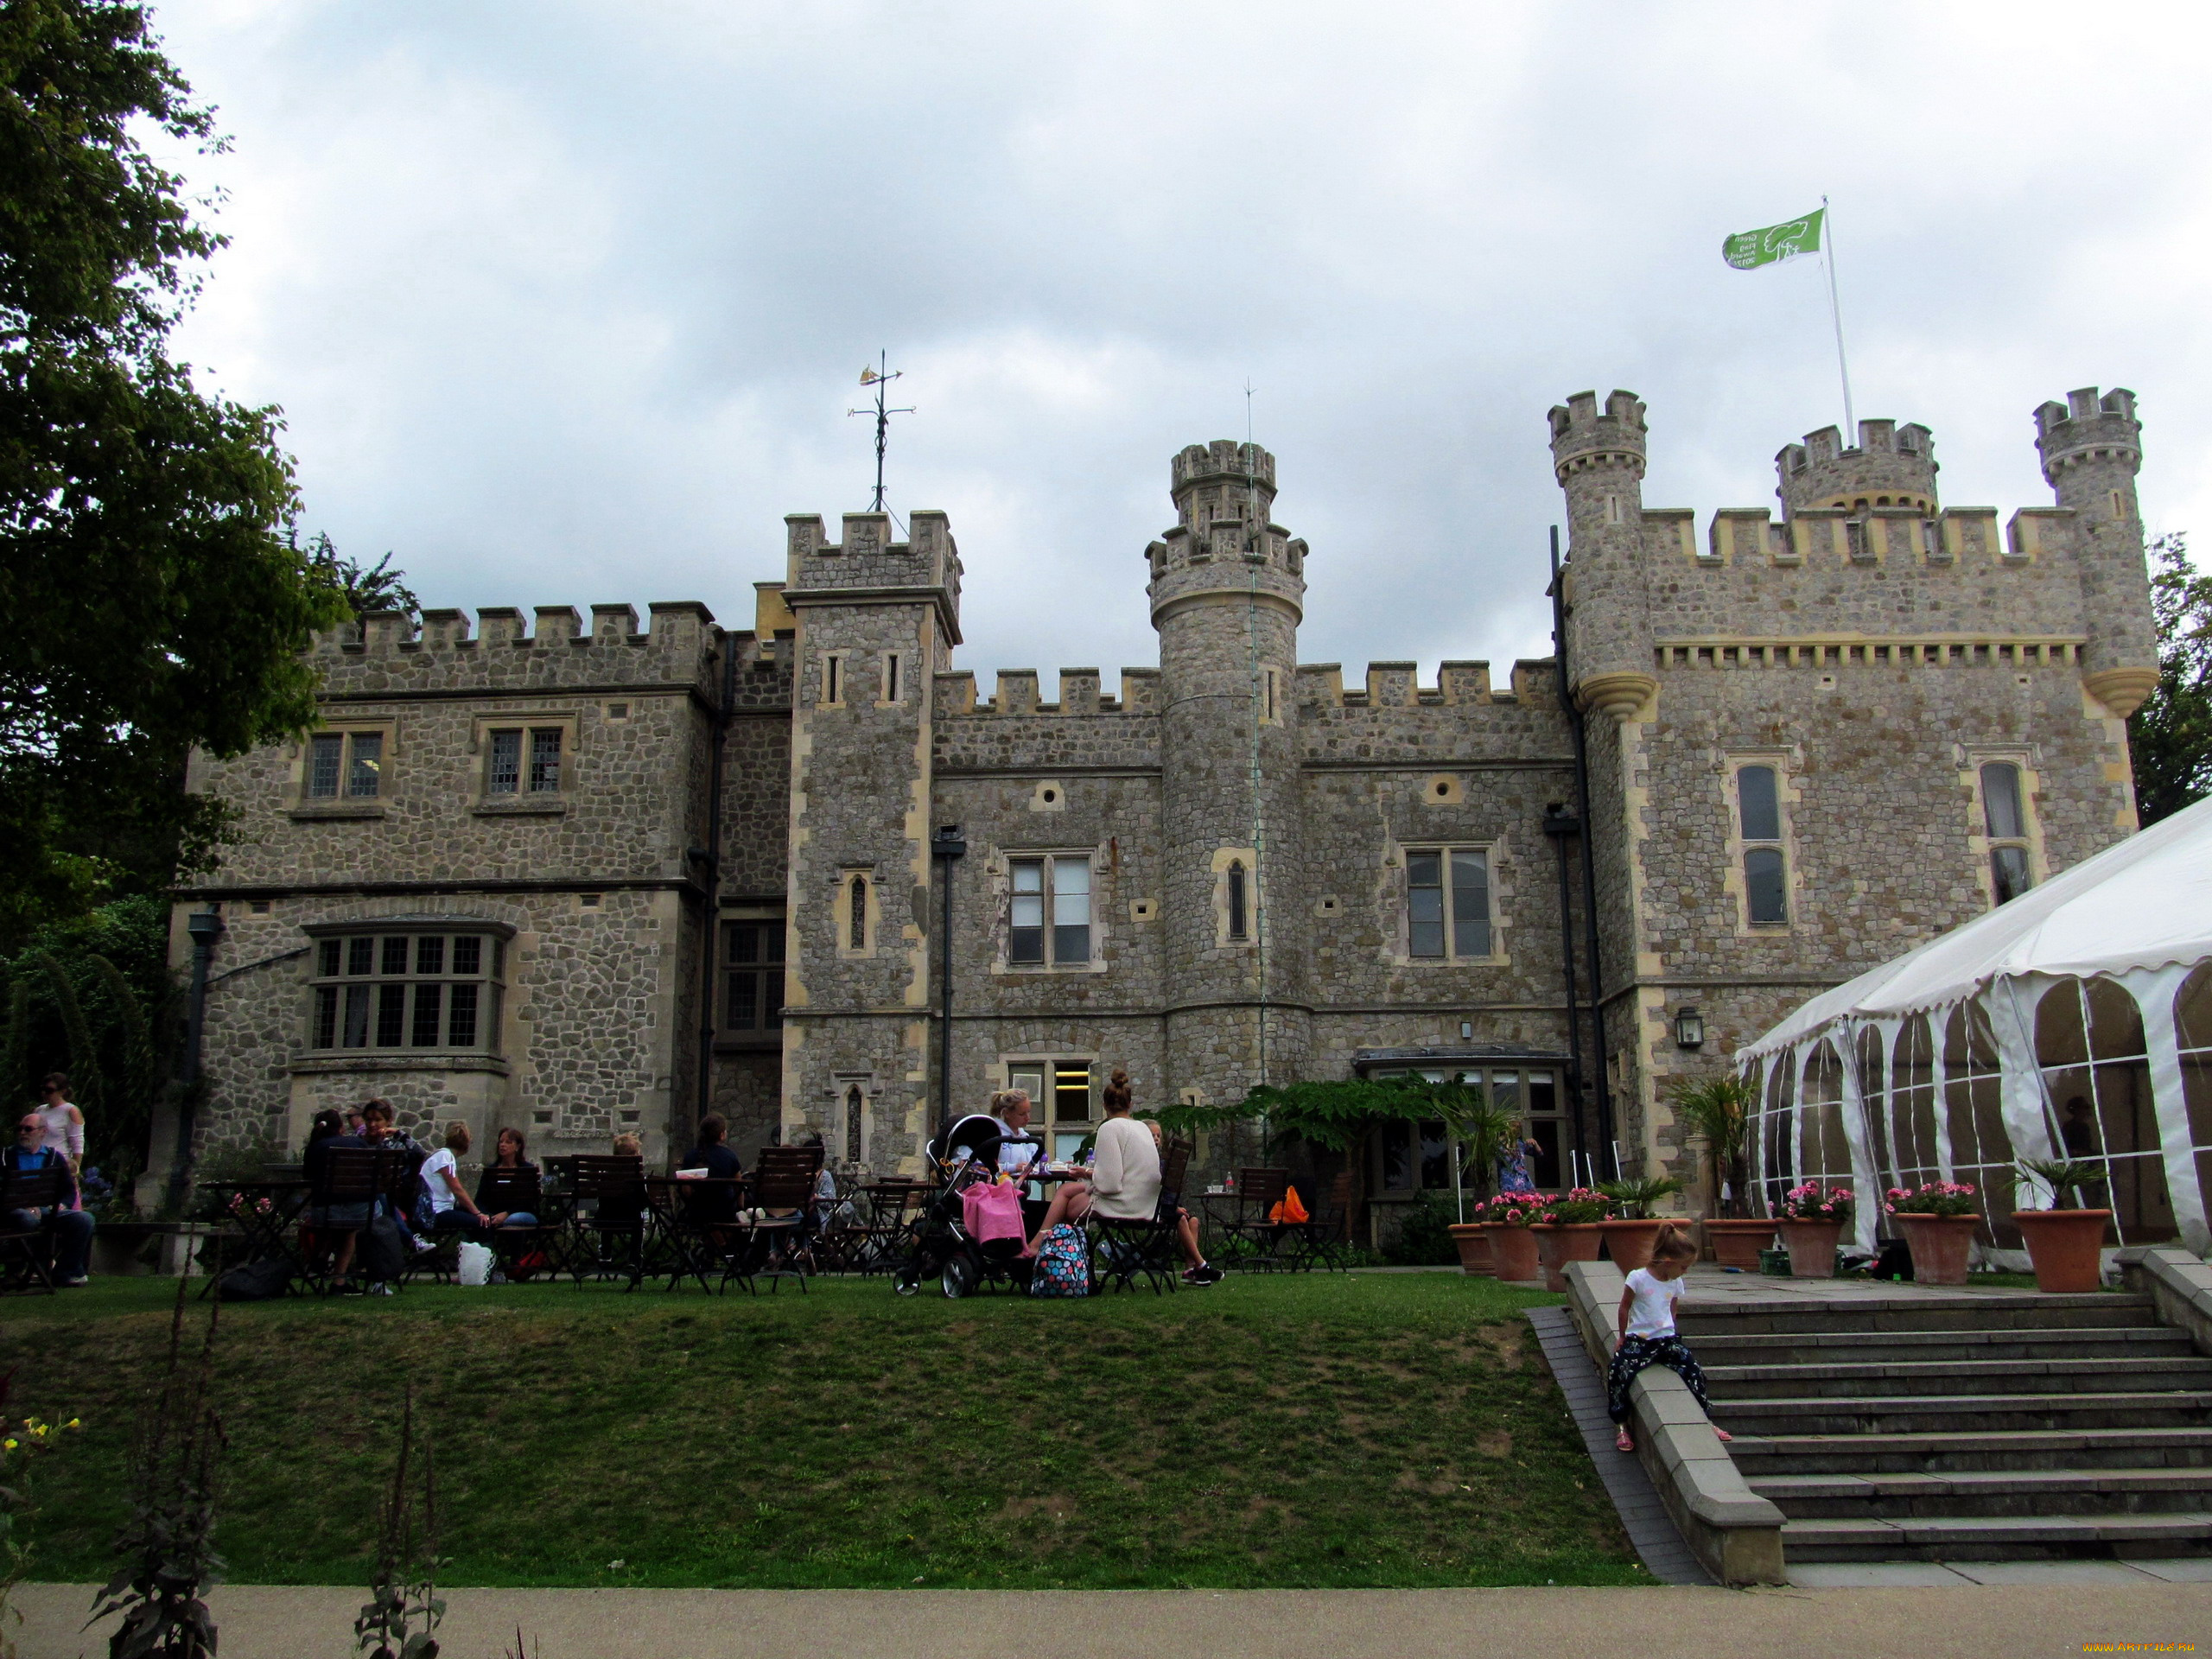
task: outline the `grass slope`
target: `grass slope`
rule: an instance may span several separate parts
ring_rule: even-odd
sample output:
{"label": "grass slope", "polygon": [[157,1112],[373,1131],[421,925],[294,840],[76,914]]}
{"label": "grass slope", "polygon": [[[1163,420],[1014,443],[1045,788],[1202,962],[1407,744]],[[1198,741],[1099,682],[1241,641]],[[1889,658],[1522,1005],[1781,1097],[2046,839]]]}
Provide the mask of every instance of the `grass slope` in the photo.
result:
{"label": "grass slope", "polygon": [[[882,1281],[816,1281],[810,1294],[716,1299],[535,1285],[467,1291],[416,1287],[400,1298],[238,1306],[224,1310],[219,1391],[231,1443],[218,1544],[238,1582],[364,1582],[404,1379],[414,1376],[436,1438],[446,1582],[476,1585],[1052,1587],[1382,1586],[1645,1582],[1521,1313],[1552,1300],[1449,1274],[1230,1279],[1214,1291],[1049,1303],[1001,1297],[898,1300]],[[169,1281],[124,1280],[0,1309],[0,1369],[15,1370],[14,1414],[84,1418],[86,1431],[38,1472],[37,1577],[101,1580],[121,1512],[124,1430],[164,1351]]]}

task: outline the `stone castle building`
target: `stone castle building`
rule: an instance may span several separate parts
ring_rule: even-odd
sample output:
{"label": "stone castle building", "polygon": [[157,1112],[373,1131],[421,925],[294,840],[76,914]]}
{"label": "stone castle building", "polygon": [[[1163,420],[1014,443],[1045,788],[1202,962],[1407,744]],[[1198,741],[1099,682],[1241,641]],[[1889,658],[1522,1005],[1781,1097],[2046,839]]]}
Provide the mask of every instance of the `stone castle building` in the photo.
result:
{"label": "stone castle building", "polygon": [[[753,626],[723,628],[698,604],[558,608],[377,616],[317,644],[324,724],[302,743],[194,764],[192,780],[239,815],[223,867],[178,903],[222,913],[207,1002],[207,1140],[299,1144],[315,1108],[385,1095],[409,1118],[523,1127],[537,1154],[594,1149],[633,1129],[655,1164],[679,1151],[709,1105],[731,1118],[741,1149],[817,1132],[841,1162],[910,1168],[937,1110],[948,947],[952,1103],[1025,1084],[1062,1144],[1089,1132],[1106,1074],[1126,1068],[1141,1102],[1236,1100],[1255,1083],[1420,1071],[1478,1077],[1528,1116],[1555,1181],[1611,1139],[1631,1173],[1681,1155],[1666,1096],[1796,1004],[2113,842],[2135,825],[2125,719],[2154,685],[2156,656],[2135,489],[2140,442],[2132,393],[2089,390],[2036,410],[2036,440],[2056,504],[2017,511],[1942,505],[1929,430],[1868,420],[1852,447],[1831,427],[1778,454],[1780,510],[1647,507],[1645,407],[1630,393],[1576,395],[1548,416],[1567,518],[1565,698],[1558,661],[1446,662],[1432,687],[1406,662],[1370,664],[1361,683],[1297,654],[1308,547],[1274,521],[1274,458],[1225,441],[1173,458],[1173,524],[1146,550],[1158,667],[1062,670],[1055,703],[1031,670],[1001,671],[988,699],[959,667],[961,563],[944,514],[915,512],[901,542],[886,513],[790,518],[785,579],[760,583]],[[1373,1189],[1402,1197],[1450,1179],[1441,1143],[1417,1129],[1376,1149]],[[957,824],[966,856],[934,859],[933,838]]]}

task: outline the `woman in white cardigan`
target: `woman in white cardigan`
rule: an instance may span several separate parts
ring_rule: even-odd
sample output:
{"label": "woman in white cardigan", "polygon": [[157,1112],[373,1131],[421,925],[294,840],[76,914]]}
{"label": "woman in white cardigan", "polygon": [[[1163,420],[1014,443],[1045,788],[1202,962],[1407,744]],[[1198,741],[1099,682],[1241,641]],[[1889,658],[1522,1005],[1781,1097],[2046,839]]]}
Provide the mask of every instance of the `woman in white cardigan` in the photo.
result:
{"label": "woman in white cardigan", "polygon": [[[1154,1126],[1132,1117],[1132,1096],[1126,1073],[1116,1070],[1103,1094],[1105,1117],[1095,1140],[1096,1154],[1090,1183],[1067,1182],[1054,1198],[1030,1245],[1033,1251],[1046,1232],[1060,1222],[1080,1220],[1088,1211],[1115,1219],[1148,1220],[1157,1211],[1162,1185],[1159,1143]],[[1179,1238],[1189,1263],[1183,1275],[1185,1283],[1208,1287],[1222,1277],[1199,1254],[1195,1224],[1185,1215],[1179,1218]]]}

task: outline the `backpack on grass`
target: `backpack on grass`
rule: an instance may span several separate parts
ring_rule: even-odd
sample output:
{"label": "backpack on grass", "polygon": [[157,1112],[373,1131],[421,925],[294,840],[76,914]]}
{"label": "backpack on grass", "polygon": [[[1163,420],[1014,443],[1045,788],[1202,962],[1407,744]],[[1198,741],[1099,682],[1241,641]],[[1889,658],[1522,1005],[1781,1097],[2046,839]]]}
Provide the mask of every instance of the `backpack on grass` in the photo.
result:
{"label": "backpack on grass", "polygon": [[242,1302],[277,1299],[284,1295],[289,1285],[292,1264],[280,1257],[269,1257],[234,1268],[222,1274],[217,1281],[216,1294],[219,1300]]}

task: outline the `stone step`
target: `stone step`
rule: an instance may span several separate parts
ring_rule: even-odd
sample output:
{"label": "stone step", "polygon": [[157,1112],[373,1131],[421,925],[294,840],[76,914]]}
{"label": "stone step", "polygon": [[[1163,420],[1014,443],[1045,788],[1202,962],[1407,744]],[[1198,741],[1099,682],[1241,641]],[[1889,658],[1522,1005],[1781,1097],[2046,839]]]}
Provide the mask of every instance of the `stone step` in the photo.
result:
{"label": "stone step", "polygon": [[2083,1516],[2118,1514],[2195,1512],[2212,1510],[2212,1469],[2107,1469],[1973,1471],[1948,1474],[1800,1474],[1753,1477],[1747,1483],[1753,1491],[1776,1503],[1790,1519]]}
{"label": "stone step", "polygon": [[1905,1395],[1850,1398],[1821,1396],[1714,1398],[1712,1415],[1728,1430],[1768,1435],[1936,1434],[2024,1430],[2060,1431],[2124,1427],[2190,1427],[2204,1426],[2212,1409],[2212,1391],[2178,1391]]}
{"label": "stone step", "polygon": [[1809,1364],[1827,1363],[1877,1363],[1929,1360],[2063,1357],[2128,1359],[2167,1355],[2187,1356],[2196,1351],[2188,1334],[2157,1325],[2107,1327],[2063,1327],[1942,1332],[1848,1332],[1788,1335],[1722,1332],[1698,1334],[1695,1351],[1709,1370],[1714,1365]]}
{"label": "stone step", "polygon": [[2212,1427],[2126,1427],[2053,1432],[2037,1431],[1932,1433],[1738,1434],[1729,1450],[1745,1478],[1802,1474],[1954,1473],[1980,1471],[2126,1468],[2212,1469]]}
{"label": "stone step", "polygon": [[1793,1398],[1877,1399],[1902,1395],[2022,1394],[2087,1394],[2123,1386],[2132,1393],[2212,1390],[2212,1361],[2195,1355],[2162,1355],[2124,1363],[2109,1358],[1948,1359],[1866,1363],[1830,1362],[1813,1364],[1704,1365],[1709,1390],[1715,1400],[1770,1395]]}
{"label": "stone step", "polygon": [[1834,1518],[1786,1521],[1782,1530],[1785,1558],[1792,1561],[1871,1561],[1907,1560],[2031,1560],[2104,1555],[2194,1555],[2212,1553],[2212,1513],[2183,1511],[2076,1516],[1940,1516],[1900,1520]]}
{"label": "stone step", "polygon": [[1677,1313],[1679,1327],[1693,1346],[1707,1334],[1807,1334],[1877,1332],[1979,1331],[2139,1326],[2158,1323],[2148,1299],[2104,1292],[2061,1295],[1990,1293],[1950,1294],[1930,1292],[1912,1297],[1799,1298],[1769,1301],[1732,1300],[1685,1302]]}

